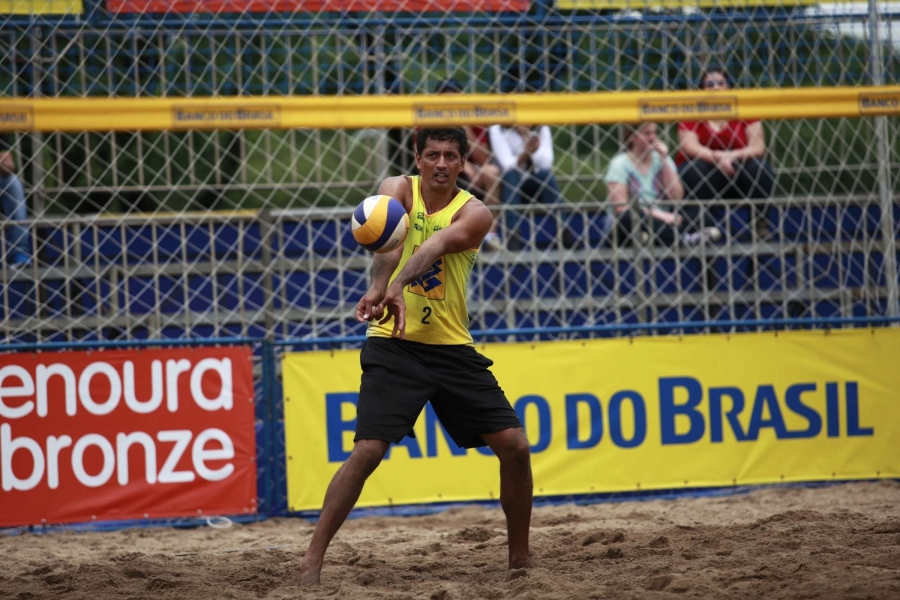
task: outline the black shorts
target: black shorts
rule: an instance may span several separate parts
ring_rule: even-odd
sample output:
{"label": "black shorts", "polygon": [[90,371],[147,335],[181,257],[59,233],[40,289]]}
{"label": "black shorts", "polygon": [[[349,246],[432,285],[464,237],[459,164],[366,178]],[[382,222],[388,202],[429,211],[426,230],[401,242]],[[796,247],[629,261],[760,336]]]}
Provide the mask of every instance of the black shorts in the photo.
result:
{"label": "black shorts", "polygon": [[390,338],[373,338],[367,340],[359,358],[363,372],[358,404],[355,441],[362,439],[374,439],[397,443],[408,435],[414,437],[413,424],[429,400],[443,427],[459,447],[473,448],[487,445],[480,435],[523,426],[489,368],[494,363],[476,351],[474,347],[465,345],[431,345]]}

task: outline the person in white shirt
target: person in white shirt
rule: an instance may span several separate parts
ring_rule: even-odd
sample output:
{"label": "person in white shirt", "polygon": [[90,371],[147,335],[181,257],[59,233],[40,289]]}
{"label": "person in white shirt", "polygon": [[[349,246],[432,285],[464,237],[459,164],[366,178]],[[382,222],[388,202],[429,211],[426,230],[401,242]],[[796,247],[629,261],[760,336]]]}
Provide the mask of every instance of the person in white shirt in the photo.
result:
{"label": "person in white shirt", "polygon": [[[509,127],[494,125],[489,128],[489,138],[494,157],[501,170],[502,188],[502,202],[508,205],[517,205],[536,201],[546,205],[564,202],[558,184],[552,172],[554,154],[550,130],[548,126],[539,126],[534,128],[518,125]],[[520,216],[510,212],[507,216],[507,227],[508,237],[514,238]]]}

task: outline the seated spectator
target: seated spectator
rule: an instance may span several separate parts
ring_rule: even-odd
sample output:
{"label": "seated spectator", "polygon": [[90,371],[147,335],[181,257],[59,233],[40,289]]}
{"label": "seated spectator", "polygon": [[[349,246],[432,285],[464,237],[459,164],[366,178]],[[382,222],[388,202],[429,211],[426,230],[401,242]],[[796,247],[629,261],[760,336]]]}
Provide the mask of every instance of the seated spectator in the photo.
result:
{"label": "seated spectator", "polygon": [[[685,200],[756,199],[771,198],[774,186],[774,172],[764,159],[766,148],[765,135],[761,122],[744,120],[730,121],[716,120],[680,123],[678,128],[679,136],[678,171],[685,188]],[[725,69],[717,67],[709,70],[701,77],[702,90],[713,92],[731,89]]]}
{"label": "seated spectator", "polygon": [[683,244],[694,245],[706,240],[717,241],[721,235],[720,231],[713,227],[690,233],[682,232],[682,218],[673,211],[661,206],[661,202],[682,200],[684,193],[676,168],[665,143],[657,138],[657,126],[654,122],[637,125],[625,124],[621,126],[622,140],[626,150],[616,155],[610,163],[605,179],[608,189],[608,198],[615,217],[617,245],[625,245],[637,235],[644,241],[672,246],[679,235]]}
{"label": "seated spectator", "polygon": [[[539,202],[543,204],[552,204],[564,202],[552,170],[554,155],[550,130],[548,126],[541,126],[534,128],[518,125],[509,127],[494,125],[489,128],[489,136],[491,147],[502,174],[502,202],[507,205],[520,205],[527,202]],[[507,218],[508,231],[514,234],[519,216],[512,213]]]}
{"label": "seated spectator", "polygon": [[[22,184],[16,173],[16,169],[12,153],[12,142],[9,135],[0,133],[0,206],[5,222],[12,221],[23,221],[28,219],[24,192]],[[18,266],[27,266],[31,264],[31,244],[29,232],[26,228],[18,225],[4,227],[8,254],[6,258],[11,265]]]}
{"label": "seated spectator", "polygon": [[[500,168],[493,162],[486,128],[481,126],[464,126],[467,135],[468,153],[464,167],[458,178],[458,185],[482,199],[489,208],[500,204]],[[437,86],[435,91],[439,94],[451,94],[462,93],[462,87],[457,80],[451,78],[440,82]],[[498,223],[495,215],[495,220],[491,230],[485,238],[483,243],[486,249],[498,249],[500,245],[498,233]],[[412,136],[412,146],[416,148],[417,127]]]}

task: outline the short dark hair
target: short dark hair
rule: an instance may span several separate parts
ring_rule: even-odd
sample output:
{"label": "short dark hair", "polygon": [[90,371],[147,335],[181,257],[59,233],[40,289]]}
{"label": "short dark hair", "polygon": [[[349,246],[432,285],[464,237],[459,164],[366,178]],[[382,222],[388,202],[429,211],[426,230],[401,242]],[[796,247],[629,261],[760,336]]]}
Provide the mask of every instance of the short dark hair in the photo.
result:
{"label": "short dark hair", "polygon": [[715,73],[721,74],[724,78],[729,88],[733,87],[730,75],[726,68],[722,65],[714,64],[709,67],[701,73],[698,83],[698,88],[703,89],[707,77],[712,74]]}
{"label": "short dark hair", "polygon": [[444,128],[423,128],[418,131],[416,135],[416,153],[421,156],[425,148],[428,139],[439,141],[449,141],[456,142],[462,157],[466,157],[468,149],[466,131],[461,127],[448,127]]}
{"label": "short dark hair", "polygon": [[451,93],[462,93],[463,90],[461,85],[455,78],[449,78],[438,82],[435,92],[438,94]]}

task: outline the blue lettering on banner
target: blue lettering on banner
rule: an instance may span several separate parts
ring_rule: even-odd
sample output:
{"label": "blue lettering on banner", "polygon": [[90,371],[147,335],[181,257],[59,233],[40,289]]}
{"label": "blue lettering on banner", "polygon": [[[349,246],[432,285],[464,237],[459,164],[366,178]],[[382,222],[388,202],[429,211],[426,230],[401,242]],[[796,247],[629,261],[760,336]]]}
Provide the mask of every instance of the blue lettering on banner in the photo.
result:
{"label": "blue lettering on banner", "polygon": [[874,428],[870,427],[860,427],[859,422],[859,411],[858,384],[855,382],[847,382],[845,389],[846,396],[847,416],[847,433],[848,437],[865,436],[872,436],[874,433]]}
{"label": "blue lettering on banner", "polygon": [[[600,401],[594,394],[583,393],[579,394],[569,394],[565,396],[567,432],[567,449],[587,449],[595,447],[601,441],[603,433],[603,416]],[[578,436],[579,429],[578,408],[580,404],[586,405],[590,413],[590,431],[587,440],[580,440]]]}
{"label": "blue lettering on banner", "polygon": [[805,392],[815,392],[817,388],[816,383],[802,383],[790,386],[787,390],[785,396],[787,408],[791,411],[807,420],[808,424],[807,429],[800,431],[788,431],[786,437],[791,438],[809,438],[817,436],[821,432],[822,426],[822,420],[819,414],[813,409],[802,402],[801,395]]}
{"label": "blue lettering on banner", "polygon": [[[625,390],[618,392],[611,397],[609,404],[609,423],[610,437],[615,445],[622,448],[632,448],[640,445],[645,440],[647,427],[646,409],[643,397],[636,391]],[[625,400],[630,400],[633,406],[634,418],[634,433],[632,439],[626,440],[622,432],[621,407]]]}
{"label": "blue lettering on banner", "polygon": [[[786,429],[776,393],[773,385],[759,385],[752,410],[750,422],[748,426],[748,438],[752,440],[758,439],[760,429],[767,427],[773,428],[777,439],[786,437]],[[764,412],[769,412],[769,417],[765,419]]]}
{"label": "blue lettering on banner", "polygon": [[[813,381],[790,384],[781,400],[773,384],[757,385],[751,404],[747,400],[750,394],[737,387],[711,387],[705,390],[699,379],[686,376],[658,378],[661,445],[695,444],[708,434],[703,401],[705,392],[708,399],[708,432],[710,443],[723,443],[728,428],[737,442],[756,441],[764,429],[770,429],[777,439],[799,439],[814,438],[824,433],[830,438],[841,437],[841,411],[846,419],[845,437],[872,437],[875,427],[861,424],[859,382],[850,381],[843,383],[844,403],[841,407],[841,384],[837,381],[824,383],[825,402],[824,411],[816,409],[803,397],[823,389]],[[612,443],[619,448],[635,448],[645,442],[648,428],[646,403],[642,395],[635,390],[621,390],[612,395],[604,412],[603,402],[595,395],[584,391],[564,395],[567,450],[583,450],[599,447],[607,429]],[[357,418],[343,418],[346,405],[357,406],[359,393],[353,392],[325,393],[327,453],[329,462],[341,462],[349,458],[352,448],[345,448],[345,433],[355,431]],[[458,446],[446,432],[430,403],[425,406],[424,427],[424,451],[416,437],[405,437],[397,445],[405,447],[409,457],[415,459],[439,456],[439,437],[443,436],[451,456],[466,456],[467,450]],[[542,452],[550,448],[553,433],[551,405],[545,397],[538,395],[524,395],[515,402],[514,409],[525,427],[531,405],[537,412],[537,440],[530,440],[532,454]],[[797,429],[788,429],[785,416],[794,414],[806,423]],[[623,423],[623,405],[630,401],[633,418],[631,423]],[[495,456],[490,447],[480,447],[475,450],[483,456]],[[749,420],[745,431],[740,419],[749,410]],[[628,439],[624,432],[633,428],[633,432]],[[389,459],[392,446],[384,458]]]}
{"label": "blue lettering on banner", "polygon": [[[701,440],[705,432],[705,419],[698,409],[703,397],[702,386],[698,380],[688,377],[659,378],[659,392],[662,444],[689,444]],[[676,420],[679,415],[687,417],[689,421],[689,430],[683,434],[677,433]],[[682,404],[675,404],[675,391],[678,387],[687,390],[687,400]]]}
{"label": "blue lettering on banner", "polygon": [[552,438],[552,426],[550,406],[546,399],[537,395],[528,395],[520,398],[515,405],[515,410],[526,431],[526,412],[528,405],[532,404],[536,407],[538,412],[539,438],[537,442],[531,445],[531,452],[536,453],[544,451],[550,445]]}
{"label": "blue lettering on banner", "polygon": [[840,431],[838,385],[836,382],[830,382],[826,384],[826,403],[827,425],[827,437],[839,437]]}
{"label": "blue lettering on banner", "polygon": [[358,393],[354,392],[346,393],[327,393],[325,397],[326,409],[326,427],[328,458],[328,462],[342,462],[349,458],[351,452],[344,450],[343,435],[345,431],[355,431],[356,423],[356,418],[349,420],[342,420],[342,408],[344,404],[351,404],[355,407],[358,402]]}
{"label": "blue lettering on banner", "polygon": [[731,409],[724,415],[728,422],[737,441],[745,441],[749,439],[745,433],[738,417],[744,409],[745,402],[743,392],[737,387],[724,387],[718,388],[714,387],[709,389],[710,421],[710,436],[713,443],[723,442],[722,403],[722,398],[726,396],[731,398]]}

